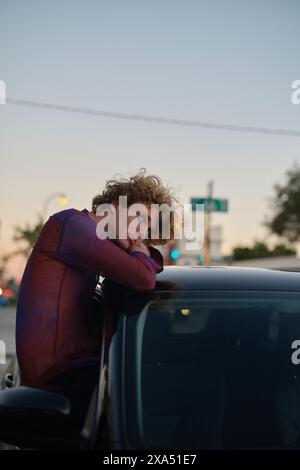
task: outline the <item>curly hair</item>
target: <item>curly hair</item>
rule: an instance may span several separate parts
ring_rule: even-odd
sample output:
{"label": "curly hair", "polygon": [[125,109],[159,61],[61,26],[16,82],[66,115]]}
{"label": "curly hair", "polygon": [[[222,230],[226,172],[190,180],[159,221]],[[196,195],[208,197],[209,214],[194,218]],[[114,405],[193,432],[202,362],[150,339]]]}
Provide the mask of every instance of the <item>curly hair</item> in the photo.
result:
{"label": "curly hair", "polygon": [[[108,180],[103,191],[95,196],[92,201],[92,210],[95,214],[98,206],[106,203],[110,204],[114,201],[118,201],[120,196],[127,196],[127,204],[129,206],[135,203],[152,204],[159,204],[157,205],[167,204],[170,208],[179,201],[177,199],[172,193],[171,189],[163,185],[161,178],[156,175],[146,175],[146,169],[141,169],[139,173],[127,179],[122,177]],[[170,239],[165,239],[161,237],[161,226],[160,229],[160,238],[155,240],[151,239],[151,245],[164,244],[174,239],[174,215],[171,210],[170,215]]]}

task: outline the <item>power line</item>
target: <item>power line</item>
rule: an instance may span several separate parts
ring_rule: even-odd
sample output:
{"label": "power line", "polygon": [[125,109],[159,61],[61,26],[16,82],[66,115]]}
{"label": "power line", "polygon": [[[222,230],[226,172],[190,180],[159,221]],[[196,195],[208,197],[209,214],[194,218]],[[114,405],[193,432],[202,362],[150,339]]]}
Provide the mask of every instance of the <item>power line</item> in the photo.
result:
{"label": "power line", "polygon": [[160,124],[175,125],[189,127],[194,127],[218,130],[241,132],[256,133],[276,135],[282,135],[300,137],[300,130],[283,129],[251,126],[236,125],[230,124],[207,122],[195,120],[189,120],[165,117],[151,116],[147,115],[108,111],[82,107],[68,106],[59,104],[55,104],[12,98],[7,98],[6,102],[10,104],[27,107],[52,110],[77,114],[81,114],[111,118],[129,120],[148,122]]}

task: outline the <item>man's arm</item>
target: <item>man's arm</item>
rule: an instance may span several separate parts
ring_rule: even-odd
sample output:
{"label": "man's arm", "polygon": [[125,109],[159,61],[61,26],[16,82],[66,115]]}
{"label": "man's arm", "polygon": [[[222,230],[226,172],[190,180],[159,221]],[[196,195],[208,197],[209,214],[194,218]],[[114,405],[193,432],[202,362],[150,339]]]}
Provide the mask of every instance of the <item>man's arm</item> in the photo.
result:
{"label": "man's arm", "polygon": [[150,252],[151,259],[153,259],[160,267],[159,272],[163,271],[163,257],[160,251],[154,247],[150,245],[149,244],[148,248]]}
{"label": "man's arm", "polygon": [[156,279],[156,274],[162,270],[162,256],[158,264],[159,255],[155,252],[159,251],[153,248],[152,253],[155,253],[156,260],[142,253],[136,252],[129,254],[108,239],[102,240],[97,237],[96,232],[96,224],[91,219],[80,214],[76,214],[69,219],[65,225],[61,241],[55,255],[56,258],[66,263],[75,267],[80,267],[99,274],[109,278],[115,282],[129,288],[139,290],[151,290],[155,287]]}

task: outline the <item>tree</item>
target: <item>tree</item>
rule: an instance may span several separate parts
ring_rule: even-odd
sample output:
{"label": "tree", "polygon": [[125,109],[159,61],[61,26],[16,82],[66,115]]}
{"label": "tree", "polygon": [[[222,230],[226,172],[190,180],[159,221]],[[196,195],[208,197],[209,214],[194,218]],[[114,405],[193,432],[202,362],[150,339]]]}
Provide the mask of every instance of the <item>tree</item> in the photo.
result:
{"label": "tree", "polygon": [[295,164],[294,167],[286,172],[287,180],[283,185],[277,183],[274,187],[275,194],[271,200],[271,205],[273,212],[273,216],[268,220],[265,223],[272,233],[284,238],[292,243],[296,242],[300,240],[300,169],[299,165]]}
{"label": "tree", "polygon": [[3,281],[4,276],[5,278],[6,270],[6,265],[9,259],[9,255],[2,255],[0,259],[0,281]]}
{"label": "tree", "polygon": [[277,244],[273,249],[269,249],[267,245],[263,242],[255,241],[252,247],[248,247],[238,246],[233,249],[233,260],[242,260],[262,258],[273,256],[295,255],[296,251],[293,249],[288,247],[283,244]]}
{"label": "tree", "polygon": [[18,255],[22,255],[28,258],[33,246],[36,242],[42,229],[43,225],[43,219],[41,215],[38,215],[38,219],[36,223],[32,225],[26,223],[24,227],[18,226],[15,227],[15,234],[13,240],[17,242],[23,242],[25,245],[11,254],[10,257]]}
{"label": "tree", "polygon": [[5,271],[4,265],[2,265],[4,264],[0,265],[0,281],[3,279]]}

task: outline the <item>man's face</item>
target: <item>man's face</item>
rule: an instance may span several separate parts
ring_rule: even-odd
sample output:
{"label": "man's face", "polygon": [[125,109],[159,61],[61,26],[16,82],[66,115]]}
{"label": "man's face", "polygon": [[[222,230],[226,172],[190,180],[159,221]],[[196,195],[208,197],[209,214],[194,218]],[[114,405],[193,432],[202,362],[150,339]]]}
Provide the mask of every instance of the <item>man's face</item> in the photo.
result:
{"label": "man's face", "polygon": [[127,217],[127,221],[120,216],[120,212],[122,212],[122,209],[120,210],[119,206],[115,206],[116,208],[116,235],[118,243],[123,249],[128,249],[131,243],[137,243],[148,238],[151,230],[151,208],[150,204],[140,203],[138,204],[142,204],[140,207],[134,204],[125,209]]}

